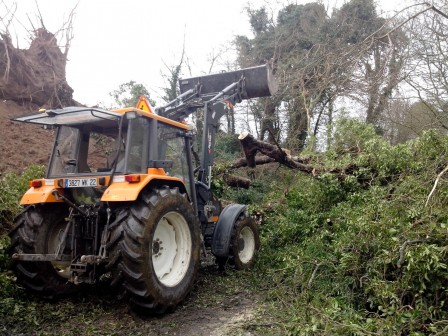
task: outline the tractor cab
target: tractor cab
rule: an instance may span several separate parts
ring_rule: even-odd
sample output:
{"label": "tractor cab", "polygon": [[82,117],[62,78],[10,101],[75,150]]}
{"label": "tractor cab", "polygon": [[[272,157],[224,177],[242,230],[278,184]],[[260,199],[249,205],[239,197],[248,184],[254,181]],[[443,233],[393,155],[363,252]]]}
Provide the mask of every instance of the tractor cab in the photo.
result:
{"label": "tractor cab", "polygon": [[[93,188],[99,198],[107,188],[114,183],[132,183],[129,189],[135,187],[137,182],[145,179],[149,176],[166,178],[174,177],[185,191],[189,192],[183,184],[189,180],[189,164],[187,160],[187,149],[184,138],[188,135],[189,127],[184,124],[167,119],[148,111],[136,108],[128,108],[109,111],[104,109],[79,107],[71,107],[55,110],[44,110],[39,114],[17,118],[17,121],[39,124],[56,129],[56,136],[45,179],[42,184],[49,184],[52,189],[56,184],[60,189],[83,188]],[[114,193],[113,187],[104,200],[112,201],[110,193]],[[120,198],[117,191],[114,196],[116,201],[129,200]],[[79,194],[82,190],[72,191],[72,194]],[[27,193],[21,203],[26,204]],[[27,195],[36,191],[31,188]],[[39,182],[33,186],[41,187]],[[84,190],[90,194],[92,190]]]}

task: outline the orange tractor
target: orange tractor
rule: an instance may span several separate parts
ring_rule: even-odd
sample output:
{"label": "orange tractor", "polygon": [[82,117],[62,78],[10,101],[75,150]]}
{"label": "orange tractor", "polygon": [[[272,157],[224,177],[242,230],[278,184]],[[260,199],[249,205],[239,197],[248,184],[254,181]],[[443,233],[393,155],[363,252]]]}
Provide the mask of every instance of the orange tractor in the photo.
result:
{"label": "orange tractor", "polygon": [[[179,80],[181,93],[175,100],[160,108],[153,110],[143,97],[137,107],[113,110],[85,107],[73,107],[42,111],[38,114],[14,119],[18,121],[44,125],[57,131],[45,179],[31,180],[30,187],[21,200],[24,210],[15,220],[15,226],[10,234],[11,242],[10,254],[18,282],[31,292],[43,298],[55,298],[77,291],[82,284],[94,284],[102,277],[110,277],[112,285],[124,288],[133,307],[159,313],[174,308],[190,291],[203,256],[213,255],[219,264],[230,263],[237,269],[250,268],[259,245],[258,229],[255,221],[249,216],[245,205],[231,204],[223,209],[211,189],[211,168],[213,164],[215,137],[220,119],[230,106],[247,99],[272,95],[274,85],[269,65],[235,71]],[[204,112],[202,151],[199,164],[195,168],[192,157],[192,130],[182,121],[200,107]]]}

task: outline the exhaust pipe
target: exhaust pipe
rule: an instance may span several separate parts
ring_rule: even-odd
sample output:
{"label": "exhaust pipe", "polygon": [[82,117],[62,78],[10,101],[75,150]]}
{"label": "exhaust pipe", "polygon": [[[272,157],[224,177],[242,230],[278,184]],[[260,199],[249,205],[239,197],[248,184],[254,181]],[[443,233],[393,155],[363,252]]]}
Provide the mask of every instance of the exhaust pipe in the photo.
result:
{"label": "exhaust pipe", "polygon": [[191,89],[194,89],[198,84],[201,86],[200,93],[201,97],[206,100],[211,98],[230,85],[237,82],[244,77],[244,84],[245,90],[242,97],[244,99],[272,96],[277,91],[278,87],[273,74],[272,66],[269,63],[264,65],[242,69],[240,70],[207,75],[197,77],[193,77],[179,80],[179,84],[181,93],[184,93]]}

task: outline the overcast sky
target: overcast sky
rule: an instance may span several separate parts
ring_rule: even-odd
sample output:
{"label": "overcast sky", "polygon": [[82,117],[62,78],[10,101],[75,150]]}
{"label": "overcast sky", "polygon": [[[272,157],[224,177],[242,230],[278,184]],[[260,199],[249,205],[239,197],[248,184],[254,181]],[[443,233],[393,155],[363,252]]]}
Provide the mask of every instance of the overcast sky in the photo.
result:
{"label": "overcast sky", "polygon": [[[161,73],[167,73],[164,64],[171,66],[179,63],[185,39],[185,51],[190,63],[192,74],[197,75],[209,71],[212,56],[227,51],[226,55],[216,62],[211,72],[223,71],[225,61],[232,58],[234,47],[231,42],[235,35],[251,35],[250,28],[245,9],[250,2],[252,8],[258,8],[264,4],[274,10],[289,1],[241,0],[227,0],[223,1],[203,0],[175,1],[103,0],[16,0],[18,22],[14,22],[10,29],[19,32],[18,42],[20,47],[26,47],[28,39],[21,26],[30,27],[27,15],[36,23],[37,2],[47,29],[53,32],[57,31],[67,19],[72,9],[78,4],[73,22],[74,36],[71,44],[67,66],[67,81],[74,90],[74,98],[81,103],[88,105],[102,104],[111,105],[109,93],[117,88],[120,84],[134,80],[145,85],[151,92],[151,97],[157,100],[164,83]],[[383,0],[379,2],[386,11],[401,8],[409,1],[399,0]],[[331,7],[343,1],[325,0],[326,5]],[[190,75],[185,67],[184,78]],[[7,4],[12,4],[13,0],[3,0]],[[288,2],[304,3],[311,1],[299,1]]]}

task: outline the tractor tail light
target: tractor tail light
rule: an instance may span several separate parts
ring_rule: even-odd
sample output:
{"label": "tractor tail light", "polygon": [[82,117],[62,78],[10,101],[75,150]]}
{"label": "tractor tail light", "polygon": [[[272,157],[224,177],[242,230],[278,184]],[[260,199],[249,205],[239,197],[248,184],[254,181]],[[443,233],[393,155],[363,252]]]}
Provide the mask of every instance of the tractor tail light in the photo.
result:
{"label": "tractor tail light", "polygon": [[140,182],[140,175],[126,175],[125,177],[125,181],[131,183],[136,183]]}
{"label": "tractor tail light", "polygon": [[30,181],[29,184],[30,187],[38,188],[42,186],[42,181],[40,180],[32,180],[34,181]]}

